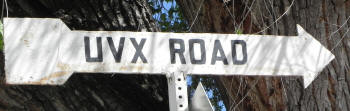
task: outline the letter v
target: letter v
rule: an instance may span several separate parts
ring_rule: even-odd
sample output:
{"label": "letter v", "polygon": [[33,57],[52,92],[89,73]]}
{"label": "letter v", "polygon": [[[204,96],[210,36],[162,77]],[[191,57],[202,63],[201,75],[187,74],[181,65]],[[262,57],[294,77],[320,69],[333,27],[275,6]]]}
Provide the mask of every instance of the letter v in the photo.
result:
{"label": "letter v", "polygon": [[121,58],[123,50],[124,45],[125,37],[121,37],[119,43],[118,50],[117,52],[112,38],[113,37],[107,37],[107,40],[110,48],[115,60],[115,62],[119,63],[121,60]]}

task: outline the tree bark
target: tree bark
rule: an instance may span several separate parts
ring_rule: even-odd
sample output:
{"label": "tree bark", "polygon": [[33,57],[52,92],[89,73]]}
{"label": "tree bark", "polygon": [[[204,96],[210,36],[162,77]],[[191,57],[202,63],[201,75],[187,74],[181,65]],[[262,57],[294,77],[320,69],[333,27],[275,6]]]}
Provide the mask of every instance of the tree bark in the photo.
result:
{"label": "tree bark", "polygon": [[[164,111],[169,110],[168,101],[167,81],[164,76],[152,75],[127,75],[115,74],[111,75],[103,74],[74,74],[63,86],[41,86],[19,85],[6,85],[4,78],[4,58],[2,52],[1,53],[0,95],[0,110],[9,110],[13,111],[18,110],[34,110],[65,111],[70,110],[74,111],[81,110],[81,111],[94,110],[138,111],[156,111],[154,110]],[[8,3],[9,17],[45,17],[60,18],[73,30],[119,30],[139,31],[145,29],[148,31],[158,31],[150,9],[146,0],[68,0],[57,1],[47,0],[38,0],[34,1],[20,0],[7,0]],[[7,13],[3,13],[5,17]]]}
{"label": "tree bark", "polygon": [[[284,35],[296,35],[296,24],[299,24],[331,51],[335,55],[335,59],[323,70],[308,88],[304,89],[303,84],[302,77],[220,77],[219,82],[226,91],[224,101],[227,110],[299,110],[304,111],[327,110],[350,110],[350,96],[349,92],[350,78],[349,66],[350,54],[350,35],[348,32],[350,28],[350,0],[268,0],[177,0],[185,16],[190,24],[195,23],[191,28],[192,32],[204,32],[233,33],[243,31],[242,33]],[[197,17],[198,8],[200,10]]]}

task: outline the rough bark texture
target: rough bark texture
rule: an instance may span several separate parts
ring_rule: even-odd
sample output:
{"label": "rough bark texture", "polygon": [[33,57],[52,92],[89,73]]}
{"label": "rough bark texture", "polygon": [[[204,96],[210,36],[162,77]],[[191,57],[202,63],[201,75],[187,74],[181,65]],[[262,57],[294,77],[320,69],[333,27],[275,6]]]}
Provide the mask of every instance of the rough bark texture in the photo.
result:
{"label": "rough bark texture", "polygon": [[[302,77],[220,77],[219,81],[226,90],[227,97],[223,100],[228,110],[299,110],[303,111],[330,110],[350,110],[350,97],[349,93],[350,79],[349,65],[350,55],[350,35],[348,32],[350,29],[350,21],[347,20],[350,16],[350,0],[294,0],[256,0],[177,0],[177,1],[189,23],[193,23],[192,32],[208,32],[233,33],[237,30],[243,30],[243,33],[255,33],[263,30],[260,34],[289,35],[296,35],[296,24],[299,24],[331,51],[336,57],[319,75],[307,89],[303,89],[303,84]],[[293,5],[287,13],[283,15],[291,4]],[[196,20],[197,10],[201,9]],[[277,19],[282,15],[281,19]],[[272,26],[265,30],[268,26]],[[201,8],[202,1],[204,1]]]}
{"label": "rough bark texture", "polygon": [[[99,74],[75,74],[69,79],[67,83],[61,86],[44,86],[6,85],[4,79],[4,63],[3,54],[1,53],[0,96],[0,110],[20,110],[34,110],[63,111],[70,110],[74,111],[81,110],[99,110],[134,111],[153,111],[158,110],[163,111],[168,110],[167,80],[164,76],[136,75],[123,75],[117,74],[113,75]],[[38,0],[34,1],[22,0],[8,0],[9,13],[8,17],[46,17],[61,18],[71,29],[88,30],[131,30],[135,31],[145,29],[148,31],[159,31],[156,27],[146,0],[64,0],[60,1],[52,0]]]}

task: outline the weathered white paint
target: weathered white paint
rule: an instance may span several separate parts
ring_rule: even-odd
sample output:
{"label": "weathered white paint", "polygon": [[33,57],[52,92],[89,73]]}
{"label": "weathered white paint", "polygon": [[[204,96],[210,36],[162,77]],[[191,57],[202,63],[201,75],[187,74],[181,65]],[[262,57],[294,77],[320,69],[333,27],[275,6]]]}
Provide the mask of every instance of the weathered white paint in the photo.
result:
{"label": "weathered white paint", "polygon": [[[324,47],[301,27],[297,25],[299,36],[252,35],[236,34],[189,33],[140,32],[116,31],[71,31],[60,19],[42,18],[5,18],[4,23],[5,61],[6,82],[9,84],[62,84],[71,76],[73,72],[90,73],[94,72],[105,73],[144,74],[164,74],[168,72],[185,72],[186,74],[233,75],[253,75],[276,76],[304,76],[304,86],[307,87],[317,75],[330,61],[334,59],[334,55]],[[205,42],[206,60],[206,64],[190,64],[188,39],[203,39]],[[231,48],[231,40],[242,40],[246,42],[248,59],[246,63],[241,65],[234,65],[232,61]],[[169,39],[183,39],[186,45],[184,54],[187,64],[181,64],[178,55],[176,55],[176,64],[171,64],[170,60],[169,45]],[[103,62],[86,62],[85,57],[84,36],[90,36],[91,57],[97,56],[96,49],[96,37],[102,37]],[[112,37],[116,48],[118,48],[120,37],[125,37],[125,43],[122,58],[120,63],[116,63],[108,45],[106,37]],[[215,65],[210,65],[215,40],[220,40],[229,64],[225,66],[222,61],[217,61]],[[139,57],[136,63],[131,63],[135,50],[129,38],[136,38],[138,44],[144,37],[146,41],[142,51],[147,59],[148,63],[143,63]],[[238,59],[242,58],[241,46],[237,46]],[[195,59],[200,51],[195,48]]]}

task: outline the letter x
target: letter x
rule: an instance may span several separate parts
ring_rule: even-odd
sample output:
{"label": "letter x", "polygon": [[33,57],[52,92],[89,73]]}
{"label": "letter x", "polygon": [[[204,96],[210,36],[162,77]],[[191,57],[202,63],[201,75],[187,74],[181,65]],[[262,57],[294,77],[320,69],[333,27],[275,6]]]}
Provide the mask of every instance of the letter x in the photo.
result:
{"label": "letter x", "polygon": [[131,63],[136,63],[137,59],[140,57],[143,63],[147,63],[147,59],[145,57],[142,52],[142,49],[145,43],[146,39],[141,39],[141,40],[140,44],[137,43],[135,39],[136,38],[130,38],[131,41],[136,51],[132,60]]}

